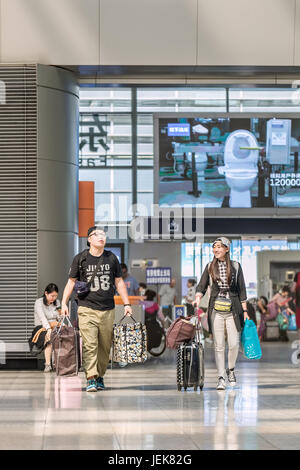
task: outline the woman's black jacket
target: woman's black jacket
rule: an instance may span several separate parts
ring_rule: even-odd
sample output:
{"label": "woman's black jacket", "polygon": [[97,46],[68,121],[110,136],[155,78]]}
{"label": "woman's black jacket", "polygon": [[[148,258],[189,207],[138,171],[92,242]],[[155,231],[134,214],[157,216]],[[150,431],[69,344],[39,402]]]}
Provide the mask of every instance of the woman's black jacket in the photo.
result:
{"label": "woman's black jacket", "polygon": [[[240,263],[231,261],[231,268],[233,273],[229,291],[229,295],[232,302],[232,311],[235,323],[238,331],[241,331],[244,324],[243,308],[242,307],[241,302],[246,301],[247,297],[245,283],[242,269]],[[202,293],[204,296],[209,285],[211,286],[211,290],[208,308],[208,318],[209,332],[212,333],[211,319],[215,300],[218,296],[220,289],[217,282],[212,282],[211,276],[210,276],[208,271],[210,264],[209,262],[206,266],[199,283],[196,289],[196,293]]]}

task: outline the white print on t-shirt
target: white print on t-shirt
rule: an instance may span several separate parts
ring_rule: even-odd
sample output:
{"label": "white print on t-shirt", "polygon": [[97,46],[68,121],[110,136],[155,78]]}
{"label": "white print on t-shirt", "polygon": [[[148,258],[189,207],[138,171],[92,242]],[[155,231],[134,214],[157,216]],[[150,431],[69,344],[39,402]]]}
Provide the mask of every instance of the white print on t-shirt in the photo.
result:
{"label": "white print on t-shirt", "polygon": [[[99,290],[100,288],[105,291],[108,291],[110,288],[110,267],[109,263],[104,265],[100,265],[98,269],[97,275],[95,277],[90,289],[91,292],[95,292]],[[93,275],[93,273],[97,267],[97,265],[89,265],[87,269],[87,279],[89,283]]]}

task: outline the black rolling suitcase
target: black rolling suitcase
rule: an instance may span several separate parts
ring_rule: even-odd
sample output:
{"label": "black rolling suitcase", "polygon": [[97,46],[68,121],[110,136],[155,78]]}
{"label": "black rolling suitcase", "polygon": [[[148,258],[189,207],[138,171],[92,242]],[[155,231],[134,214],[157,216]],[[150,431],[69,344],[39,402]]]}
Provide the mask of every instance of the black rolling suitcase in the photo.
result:
{"label": "black rolling suitcase", "polygon": [[186,391],[188,387],[193,387],[196,392],[199,386],[202,391],[204,384],[204,348],[200,341],[200,337],[199,326],[196,332],[196,340],[178,346],[177,351],[177,383],[178,391],[181,391],[182,386]]}

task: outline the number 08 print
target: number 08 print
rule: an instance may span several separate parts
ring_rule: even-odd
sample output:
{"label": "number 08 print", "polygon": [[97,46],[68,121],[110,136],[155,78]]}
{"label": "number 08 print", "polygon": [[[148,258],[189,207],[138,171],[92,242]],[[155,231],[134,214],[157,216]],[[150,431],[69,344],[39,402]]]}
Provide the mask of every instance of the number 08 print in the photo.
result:
{"label": "number 08 print", "polygon": [[[95,292],[101,289],[105,291],[108,291],[110,288],[110,276],[108,275],[102,275],[99,277],[100,276],[96,276],[92,285],[91,286],[90,290],[91,292]],[[92,276],[89,276],[89,282],[90,280]]]}

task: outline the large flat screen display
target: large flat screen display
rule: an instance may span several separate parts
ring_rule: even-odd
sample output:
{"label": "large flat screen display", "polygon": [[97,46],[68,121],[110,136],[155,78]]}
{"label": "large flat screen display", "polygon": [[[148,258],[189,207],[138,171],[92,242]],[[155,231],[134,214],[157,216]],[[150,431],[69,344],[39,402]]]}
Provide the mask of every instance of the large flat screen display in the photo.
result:
{"label": "large flat screen display", "polygon": [[155,114],[154,129],[156,156],[156,171],[158,175],[156,190],[156,202],[164,206],[203,206],[207,208],[230,208],[234,209],[259,208],[291,208],[300,207],[300,172],[299,163],[300,119],[296,116],[266,116],[232,115],[228,114],[213,116],[172,114],[167,115]]}

